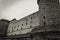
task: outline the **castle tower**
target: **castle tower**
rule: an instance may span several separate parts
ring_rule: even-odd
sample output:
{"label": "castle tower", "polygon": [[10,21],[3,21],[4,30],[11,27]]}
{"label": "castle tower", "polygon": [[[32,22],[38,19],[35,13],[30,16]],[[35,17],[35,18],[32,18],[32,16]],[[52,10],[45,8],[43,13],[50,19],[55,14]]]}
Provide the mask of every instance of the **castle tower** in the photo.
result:
{"label": "castle tower", "polygon": [[58,8],[59,2],[59,0],[38,0],[39,9],[40,19],[40,24],[43,25],[49,25],[54,24],[54,25],[59,23],[60,21],[59,22],[60,18],[59,14],[60,15]]}

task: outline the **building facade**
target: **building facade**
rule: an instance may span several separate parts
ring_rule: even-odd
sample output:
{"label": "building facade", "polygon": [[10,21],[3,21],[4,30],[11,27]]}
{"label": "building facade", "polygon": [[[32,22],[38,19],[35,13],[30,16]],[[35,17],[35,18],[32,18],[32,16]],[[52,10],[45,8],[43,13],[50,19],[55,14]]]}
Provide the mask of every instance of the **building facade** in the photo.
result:
{"label": "building facade", "polygon": [[[36,12],[30,15],[19,20],[14,20],[10,22],[8,28],[7,32],[7,36],[9,39],[10,40],[60,40],[60,26],[59,28],[60,24],[60,11],[59,4],[59,0],[37,0],[37,2],[39,6],[39,11]],[[7,40],[8,40],[8,39],[7,38]]]}

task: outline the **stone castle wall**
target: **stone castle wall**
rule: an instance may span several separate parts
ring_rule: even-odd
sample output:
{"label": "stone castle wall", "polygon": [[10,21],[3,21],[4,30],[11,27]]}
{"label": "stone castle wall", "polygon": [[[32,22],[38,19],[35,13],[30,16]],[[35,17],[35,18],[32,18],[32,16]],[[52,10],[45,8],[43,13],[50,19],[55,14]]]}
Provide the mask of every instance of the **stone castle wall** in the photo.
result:
{"label": "stone castle wall", "polygon": [[[39,35],[38,34],[37,35],[35,34],[36,36],[34,36],[32,35],[33,37],[28,38],[26,40],[30,39],[29,40],[40,40],[41,37],[41,40],[44,40],[44,37],[47,36],[51,37],[50,35],[56,36],[55,35],[53,35],[55,33],[51,32],[52,34],[48,33],[47,32],[50,32],[52,28],[52,31],[59,31],[59,30],[55,30],[55,29],[58,29],[56,25],[60,26],[59,24],[60,24],[60,16],[59,16],[60,15],[60,11],[59,11],[60,9],[59,9],[59,2],[58,2],[59,0],[50,0],[48,1],[48,0],[40,0],[38,4],[39,5],[39,11],[33,14],[19,20],[14,20],[14,21],[11,21],[10,25],[9,24],[8,31],[7,31],[7,34],[9,36],[11,35],[12,36],[12,35],[21,35],[21,34],[28,34],[28,33],[31,33],[32,30],[37,27],[39,28],[42,29],[42,30],[39,30],[39,32],[36,32],[39,33]],[[44,34],[41,36],[41,34],[40,34],[41,32],[44,32],[44,33],[46,32],[47,33],[46,35]],[[45,28],[45,30],[43,31],[43,28]],[[24,38],[20,40],[24,40]],[[57,37],[59,34],[57,34]],[[47,31],[47,29],[49,30]],[[52,27],[50,28],[50,27]],[[59,28],[60,29],[60,27]],[[25,29],[27,29],[25,30]],[[42,31],[40,32],[40,31]],[[53,25],[54,25],[54,26]],[[49,28],[49,29],[48,28]],[[54,30],[53,29],[54,29]],[[45,31],[46,30],[46,31]],[[47,32],[46,32],[47,31]],[[30,35],[30,34],[29,34]],[[45,35],[45,36],[44,36]],[[60,36],[59,36],[60,37]],[[48,40],[48,39],[47,39]]]}

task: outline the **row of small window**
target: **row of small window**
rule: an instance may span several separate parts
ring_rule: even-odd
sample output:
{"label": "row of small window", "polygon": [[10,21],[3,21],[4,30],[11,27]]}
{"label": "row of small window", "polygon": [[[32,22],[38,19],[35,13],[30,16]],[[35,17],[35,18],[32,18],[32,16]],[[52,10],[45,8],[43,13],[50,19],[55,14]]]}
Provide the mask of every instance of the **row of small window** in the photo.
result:
{"label": "row of small window", "polygon": [[[17,28],[16,32],[17,31],[29,29],[33,27],[31,25],[30,28],[24,28],[26,29],[21,28],[20,30]],[[15,32],[13,30],[15,29],[12,28],[12,31],[9,30],[8,32]]]}
{"label": "row of small window", "polygon": [[[21,26],[24,26],[24,24],[21,24]],[[26,24],[27,25],[28,25],[27,21]],[[25,20],[28,21],[28,19]],[[31,24],[32,22],[32,21],[31,19]],[[19,26],[20,25],[17,26],[18,28]],[[16,26],[14,27],[15,29],[16,27]],[[32,19],[32,17],[30,18]]]}
{"label": "row of small window", "polygon": [[[19,25],[15,26],[14,25],[14,29],[17,27],[19,27]],[[21,26],[24,26],[22,23]],[[25,24],[28,25],[28,23]],[[32,24],[32,21],[31,22]]]}
{"label": "row of small window", "polygon": [[[25,20],[28,21],[28,19]],[[31,18],[32,20],[32,17]]]}
{"label": "row of small window", "polygon": [[[46,17],[45,15],[41,17],[43,17],[43,19],[47,18]],[[46,7],[42,7],[43,11],[45,8]],[[44,25],[46,25],[46,22],[44,21]],[[45,0],[40,1],[43,2]]]}
{"label": "row of small window", "polygon": [[[14,29],[17,27],[19,27],[19,25],[15,26],[14,25]],[[24,24],[21,24],[21,26],[24,26]],[[37,17],[38,15],[38,13],[36,13]],[[31,17],[29,18],[33,19],[33,17]],[[26,24],[27,25],[28,25],[27,21]],[[28,21],[28,19],[25,20]],[[32,26],[29,27],[32,28]],[[31,21],[32,24],[32,19]],[[34,15],[35,15],[36,14],[34,14]],[[21,29],[22,31],[22,28]],[[18,29],[17,28],[17,30],[18,30]]]}
{"label": "row of small window", "polygon": [[[35,14],[38,16],[38,13]],[[30,18],[33,19],[33,17]],[[25,20],[28,21],[28,19]]]}
{"label": "row of small window", "polygon": [[[26,24],[27,25],[28,25],[27,21]],[[25,20],[28,21],[28,19]],[[24,25],[22,24],[21,24],[22,26]],[[20,25],[17,26],[18,28],[19,26]],[[15,29],[16,27],[16,26],[14,27]],[[32,19],[32,17],[30,18]],[[32,20],[31,21],[32,24]]]}

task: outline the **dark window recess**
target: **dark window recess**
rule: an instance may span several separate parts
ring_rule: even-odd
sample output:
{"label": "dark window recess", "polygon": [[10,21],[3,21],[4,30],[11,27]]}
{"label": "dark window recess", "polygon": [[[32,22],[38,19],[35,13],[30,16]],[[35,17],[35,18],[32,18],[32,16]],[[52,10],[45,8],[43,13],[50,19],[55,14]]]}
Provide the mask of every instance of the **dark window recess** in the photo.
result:
{"label": "dark window recess", "polygon": [[22,25],[23,27],[23,24]]}
{"label": "dark window recess", "polygon": [[32,17],[31,18],[32,20]]}
{"label": "dark window recess", "polygon": [[44,22],[44,25],[46,25],[46,22]]}
{"label": "dark window recess", "polygon": [[27,22],[26,25],[28,24]]}
{"label": "dark window recess", "polygon": [[28,19],[25,20],[28,21]]}
{"label": "dark window recess", "polygon": [[32,28],[32,26],[29,27]]}
{"label": "dark window recess", "polygon": [[42,17],[45,19],[45,16]]}

